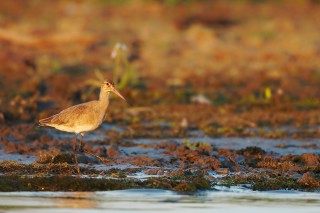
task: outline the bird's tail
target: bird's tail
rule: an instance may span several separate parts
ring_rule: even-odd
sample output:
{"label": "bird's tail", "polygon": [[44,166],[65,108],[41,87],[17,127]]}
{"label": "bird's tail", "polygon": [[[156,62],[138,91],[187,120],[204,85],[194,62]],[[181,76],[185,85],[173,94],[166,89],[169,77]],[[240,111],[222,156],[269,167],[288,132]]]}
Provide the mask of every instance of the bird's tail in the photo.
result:
{"label": "bird's tail", "polygon": [[52,116],[44,119],[39,120],[38,124],[37,122],[37,127],[49,126],[48,125],[50,124],[53,117]]}

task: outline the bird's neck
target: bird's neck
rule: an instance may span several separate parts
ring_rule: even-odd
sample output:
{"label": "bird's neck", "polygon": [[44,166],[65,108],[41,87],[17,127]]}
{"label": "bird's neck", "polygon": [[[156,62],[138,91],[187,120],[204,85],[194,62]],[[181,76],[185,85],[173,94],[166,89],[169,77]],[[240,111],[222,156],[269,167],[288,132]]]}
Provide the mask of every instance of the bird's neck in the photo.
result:
{"label": "bird's neck", "polygon": [[109,96],[110,92],[105,92],[101,91],[100,94],[99,99],[100,109],[105,112],[106,112],[107,109],[109,104]]}

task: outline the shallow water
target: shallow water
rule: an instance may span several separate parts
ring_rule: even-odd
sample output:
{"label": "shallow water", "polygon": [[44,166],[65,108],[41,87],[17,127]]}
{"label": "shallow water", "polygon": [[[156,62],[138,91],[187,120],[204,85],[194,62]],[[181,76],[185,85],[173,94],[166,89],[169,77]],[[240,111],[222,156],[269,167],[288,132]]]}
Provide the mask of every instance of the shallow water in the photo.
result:
{"label": "shallow water", "polygon": [[[292,154],[295,155],[300,155],[304,153],[309,153],[320,154],[320,140],[318,139],[299,140],[291,138],[275,139],[270,139],[255,137],[239,138],[241,137],[229,137],[215,138],[207,137],[203,132],[199,131],[192,131],[189,133],[195,137],[178,138],[164,139],[156,139],[148,138],[129,140],[138,145],[141,144],[155,144],[160,142],[173,140],[181,143],[182,141],[187,140],[191,142],[197,142],[211,144],[216,148],[221,149],[227,149],[238,150],[243,149],[247,147],[254,146],[259,147],[264,150],[268,152],[273,152],[282,155]],[[102,141],[108,138],[107,130],[110,130],[118,132],[122,132],[125,130],[123,128],[116,125],[104,123],[102,127],[97,130],[93,132],[87,133],[85,139],[83,140],[87,142],[99,140]],[[65,133],[51,129],[47,129],[49,135],[59,138],[73,138],[74,134]],[[289,132],[293,133],[299,131],[296,127],[290,126],[279,127],[280,130]],[[132,147],[130,148],[126,148],[126,152],[139,152],[139,149]],[[319,127],[317,126],[311,129],[319,129]],[[265,127],[265,131],[269,131],[271,130]],[[140,148],[140,152],[145,152],[148,150],[141,150]]]}
{"label": "shallow water", "polygon": [[[258,147],[270,154],[281,155],[285,155],[290,154],[295,155],[299,155],[306,153],[320,154],[320,139],[313,138],[309,140],[288,138],[275,139],[271,139],[255,137],[230,137],[214,138],[206,136],[201,130],[194,130],[189,133],[193,137],[156,139],[152,138],[123,138],[123,141],[131,142],[133,146],[121,146],[119,149],[119,154],[125,157],[129,155],[136,156],[145,156],[165,162],[169,162],[170,158],[163,153],[164,149],[156,149],[143,145],[157,144],[173,141],[180,143],[184,143],[186,141],[193,143],[200,143],[211,144],[213,148],[220,149],[240,150],[249,147]],[[109,131],[114,131],[122,134],[125,130],[124,127],[112,124],[104,123],[100,128],[93,132],[87,133],[84,139],[85,143],[91,143],[97,141],[104,141],[109,137]],[[23,155],[19,154],[7,154],[0,146],[0,162],[6,160],[13,160],[21,163],[28,164],[35,162],[37,156],[30,154]],[[97,170],[108,170],[114,168],[120,169],[122,170],[130,168],[139,168],[139,166],[135,166],[128,163],[119,163],[110,165],[100,164],[89,165],[93,168]],[[49,135],[59,140],[63,138],[72,138],[76,135],[69,133],[62,132],[51,128],[47,128],[43,130]],[[284,126],[279,129],[291,132],[299,131],[298,129],[292,126]],[[135,178],[144,178],[147,176],[146,175],[136,175]],[[84,167],[88,167],[88,165],[80,163],[80,166]],[[105,149],[109,149],[110,145],[105,145]],[[150,167],[144,167],[144,169],[150,169]],[[168,171],[173,168],[167,167]],[[315,129],[319,128],[317,125]],[[168,125],[164,123],[163,125]]]}
{"label": "shallow water", "polygon": [[[291,154],[296,155],[300,155],[304,153],[309,153],[320,154],[320,139],[298,140],[289,138],[285,139],[276,139],[254,138],[255,137],[245,138],[234,137],[224,138],[216,138],[204,137],[200,138],[194,137],[189,138],[179,139],[181,138],[167,139],[166,140],[173,140],[178,142],[182,142],[185,140],[192,142],[197,142],[201,143],[212,144],[215,148],[220,149],[225,149],[238,150],[243,149],[249,147],[253,147],[255,146],[267,151],[277,153],[281,155]],[[133,142],[137,144],[159,143],[165,140],[162,139],[134,139]]]}
{"label": "shallow water", "polygon": [[248,213],[253,212],[266,212],[281,213],[285,212],[296,213],[294,212],[318,213],[320,208],[320,194],[314,193],[306,193],[290,191],[255,192],[237,187],[221,189],[218,191],[205,191],[190,195],[176,193],[171,191],[157,190],[130,190],[97,192],[18,192],[0,193],[0,212],[99,212],[183,212],[235,212],[240,213],[244,212]]}

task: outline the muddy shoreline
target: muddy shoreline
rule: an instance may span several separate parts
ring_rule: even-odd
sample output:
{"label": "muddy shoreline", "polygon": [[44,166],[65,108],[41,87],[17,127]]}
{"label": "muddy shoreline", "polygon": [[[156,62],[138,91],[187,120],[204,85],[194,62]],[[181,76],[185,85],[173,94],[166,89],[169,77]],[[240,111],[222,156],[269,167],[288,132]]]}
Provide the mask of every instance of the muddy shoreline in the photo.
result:
{"label": "muddy shoreline", "polygon": [[[78,153],[78,160],[80,164],[81,176],[77,175],[74,165],[72,150],[73,135],[59,132],[52,129],[43,129],[39,131],[20,131],[24,129],[34,128],[32,124],[27,124],[14,131],[19,132],[21,137],[29,139],[22,145],[13,135],[6,137],[11,139],[2,142],[0,169],[1,177],[1,191],[62,191],[86,191],[140,188],[156,188],[170,190],[191,192],[199,190],[210,190],[217,186],[233,186],[242,185],[250,189],[259,191],[272,190],[284,190],[319,191],[319,174],[320,170],[319,161],[320,148],[318,139],[266,138],[258,137],[252,138],[227,137],[211,138],[200,132],[193,130],[185,134],[193,137],[158,138],[154,139],[144,138],[126,137],[126,130],[115,125],[105,124],[97,131],[89,134],[84,144],[85,150],[101,157],[102,161],[83,153]],[[162,131],[167,131],[172,127],[164,126]],[[156,131],[161,131],[159,126]],[[38,139],[38,134],[43,136]],[[294,132],[295,128],[289,131]]]}

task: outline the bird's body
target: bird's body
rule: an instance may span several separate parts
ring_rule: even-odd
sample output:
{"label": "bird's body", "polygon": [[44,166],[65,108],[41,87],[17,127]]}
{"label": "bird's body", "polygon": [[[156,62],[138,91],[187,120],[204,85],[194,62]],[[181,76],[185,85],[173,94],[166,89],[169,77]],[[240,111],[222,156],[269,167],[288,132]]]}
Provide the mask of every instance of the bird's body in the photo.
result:
{"label": "bird's body", "polygon": [[121,98],[125,100],[123,96],[113,87],[111,83],[106,81],[102,84],[100,92],[99,100],[92,101],[76,105],[68,108],[53,116],[40,120],[39,123],[40,126],[47,126],[55,128],[55,129],[76,134],[75,142],[73,147],[74,147],[76,166],[79,174],[79,170],[76,155],[76,151],[77,135],[80,134],[81,138],[79,146],[79,150],[82,151],[82,141],[85,132],[93,131],[101,125],[104,119],[109,103],[109,93],[113,92]]}
{"label": "bird's body", "polygon": [[59,130],[63,131],[77,134],[92,131],[99,127],[102,123],[106,114],[107,106],[101,106],[100,101],[91,101],[89,102],[73,106],[66,109],[57,114],[45,119],[39,121],[42,126],[48,126],[53,127]]}

